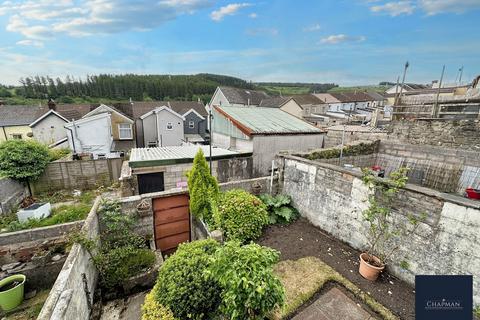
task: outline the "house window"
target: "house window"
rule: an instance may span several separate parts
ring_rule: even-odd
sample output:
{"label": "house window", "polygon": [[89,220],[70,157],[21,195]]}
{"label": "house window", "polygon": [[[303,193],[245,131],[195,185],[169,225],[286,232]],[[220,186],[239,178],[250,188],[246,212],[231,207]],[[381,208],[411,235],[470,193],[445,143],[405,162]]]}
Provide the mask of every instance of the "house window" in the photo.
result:
{"label": "house window", "polygon": [[12,138],[17,140],[21,140],[22,139],[22,135],[20,134],[12,134]]}
{"label": "house window", "polygon": [[189,128],[192,129],[195,127],[194,121],[189,121]]}
{"label": "house window", "polygon": [[119,139],[122,140],[132,139],[133,138],[133,134],[132,125],[128,123],[120,123],[122,124],[118,124],[119,132]]}
{"label": "house window", "polygon": [[167,122],[166,129],[167,130],[173,130],[173,124],[171,122]]}

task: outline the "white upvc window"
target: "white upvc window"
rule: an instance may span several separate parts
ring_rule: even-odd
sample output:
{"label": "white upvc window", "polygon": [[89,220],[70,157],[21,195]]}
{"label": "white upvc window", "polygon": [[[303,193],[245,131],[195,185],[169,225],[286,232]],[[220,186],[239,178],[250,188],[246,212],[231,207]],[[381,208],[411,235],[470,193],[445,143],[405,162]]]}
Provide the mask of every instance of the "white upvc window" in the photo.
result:
{"label": "white upvc window", "polygon": [[195,125],[194,121],[189,121],[189,128],[192,129],[196,126]]}
{"label": "white upvc window", "polygon": [[166,130],[173,130],[173,124],[171,122],[167,122],[166,126]]}
{"label": "white upvc window", "polygon": [[133,132],[132,125],[128,123],[120,123],[122,124],[118,124],[119,134],[119,139],[122,140],[126,140],[133,139]]}

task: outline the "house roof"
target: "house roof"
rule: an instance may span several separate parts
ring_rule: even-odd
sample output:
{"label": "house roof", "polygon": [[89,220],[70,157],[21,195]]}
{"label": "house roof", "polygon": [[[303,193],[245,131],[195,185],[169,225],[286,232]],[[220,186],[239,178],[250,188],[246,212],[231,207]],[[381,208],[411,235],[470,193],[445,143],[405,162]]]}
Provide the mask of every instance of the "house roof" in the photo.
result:
{"label": "house roof", "polygon": [[49,111],[49,109],[45,107],[36,106],[16,105],[0,105],[0,126],[18,126],[29,125],[45,113]]}
{"label": "house roof", "polygon": [[44,119],[50,115],[53,115],[58,117],[64,121],[66,122],[70,122],[68,120],[54,110],[52,109],[51,109],[39,117],[28,126],[33,127],[36,125]]}
{"label": "house roof", "polygon": [[114,105],[117,109],[121,111],[130,117],[134,119],[139,119],[143,115],[151,111],[156,108],[163,106],[169,106],[173,110],[178,113],[182,115],[186,113],[191,109],[195,110],[196,112],[204,117],[207,116],[207,112],[203,103],[196,101],[149,101],[135,102],[130,103],[123,103]]}
{"label": "house roof", "polygon": [[260,105],[261,101],[270,97],[266,92],[246,89],[235,88],[231,87],[220,87],[217,89],[221,90],[221,91],[230,104],[258,105]]}
{"label": "house roof", "polygon": [[[129,165],[132,168],[167,165],[182,163],[191,163],[199,149],[201,149],[208,160],[210,157],[210,151],[209,146],[204,146],[194,145],[192,146],[172,146],[148,148],[135,148],[131,150]],[[217,147],[212,147],[212,160],[246,156],[250,156],[252,153],[241,153]]]}
{"label": "house roof", "polygon": [[68,120],[68,121],[77,120],[81,118],[85,115],[100,105],[98,104],[57,104],[55,107],[56,112],[58,113]]}
{"label": "house roof", "polygon": [[88,117],[79,119],[80,120],[75,120],[75,122],[69,122],[64,125],[66,127],[71,127],[75,124],[76,125],[81,125],[81,124],[105,118],[109,118],[111,117],[109,113],[101,113],[99,114],[93,115]]}
{"label": "house roof", "polygon": [[341,102],[338,100],[329,93],[318,93],[313,95],[315,96],[321,100],[325,103],[336,103]]}
{"label": "house roof", "polygon": [[367,95],[371,97],[374,101],[381,101],[385,100],[385,97],[381,94],[377,92],[371,91],[365,93],[367,94]]}
{"label": "house roof", "polygon": [[103,113],[115,113],[119,115],[123,118],[129,122],[133,123],[133,120],[122,112],[112,106],[108,106],[104,104],[101,104],[101,105],[94,109],[90,111],[90,112],[83,116],[85,118],[96,114]]}
{"label": "house roof", "polygon": [[264,99],[261,101],[259,106],[262,107],[274,108],[278,108],[285,104],[287,102],[293,98],[289,97],[283,97],[277,96],[279,97],[272,97]]}
{"label": "house roof", "polygon": [[299,95],[293,95],[292,97],[298,104],[303,105],[316,105],[325,104],[325,102],[318,97],[312,94],[303,94]]}
{"label": "house roof", "polygon": [[333,97],[341,102],[363,102],[370,101],[373,99],[369,95],[364,92],[341,92],[343,93],[337,92],[339,93],[330,93]]}
{"label": "house roof", "polygon": [[185,119],[186,118],[182,115],[176,112],[170,108],[166,106],[161,106],[150,111],[140,117],[140,119],[144,119],[150,115],[156,112],[159,112],[164,110],[171,113],[180,118],[184,121]]}
{"label": "house roof", "polygon": [[309,123],[277,108],[253,107],[224,107],[214,106],[215,110],[231,121],[237,128],[247,135],[251,135],[260,134],[264,135],[271,134],[308,134],[321,133],[322,131]]}

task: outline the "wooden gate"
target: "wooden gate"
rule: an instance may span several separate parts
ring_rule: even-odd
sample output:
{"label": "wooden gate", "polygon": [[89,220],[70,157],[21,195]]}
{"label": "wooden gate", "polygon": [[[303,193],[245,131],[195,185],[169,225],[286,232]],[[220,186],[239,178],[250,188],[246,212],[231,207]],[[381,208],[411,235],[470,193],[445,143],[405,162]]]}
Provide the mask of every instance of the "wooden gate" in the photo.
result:
{"label": "wooden gate", "polygon": [[190,225],[189,202],[188,195],[175,195],[171,196],[153,199],[154,222],[155,228],[154,227],[156,247],[161,250],[164,255],[174,253],[180,243],[190,241]]}

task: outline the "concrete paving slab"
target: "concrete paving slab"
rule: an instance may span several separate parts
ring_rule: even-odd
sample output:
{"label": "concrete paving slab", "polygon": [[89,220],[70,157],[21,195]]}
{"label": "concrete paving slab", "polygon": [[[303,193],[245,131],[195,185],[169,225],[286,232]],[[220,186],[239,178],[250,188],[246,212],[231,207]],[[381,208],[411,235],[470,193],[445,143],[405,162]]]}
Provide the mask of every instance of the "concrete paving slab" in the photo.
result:
{"label": "concrete paving slab", "polygon": [[334,287],[321,296],[309,306],[293,318],[293,320],[371,320],[375,319],[366,311],[359,306],[350,298],[339,289]]}
{"label": "concrete paving slab", "polygon": [[119,299],[111,301],[107,303],[103,306],[102,313],[100,320],[141,320],[141,306],[143,303],[147,292],[143,292],[131,296],[125,299]]}

